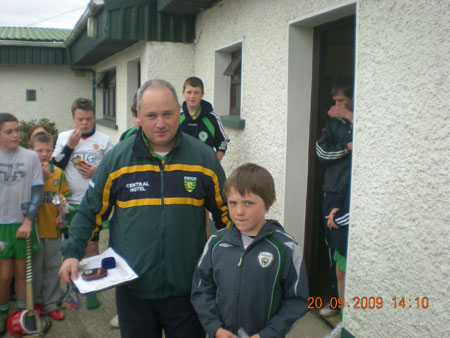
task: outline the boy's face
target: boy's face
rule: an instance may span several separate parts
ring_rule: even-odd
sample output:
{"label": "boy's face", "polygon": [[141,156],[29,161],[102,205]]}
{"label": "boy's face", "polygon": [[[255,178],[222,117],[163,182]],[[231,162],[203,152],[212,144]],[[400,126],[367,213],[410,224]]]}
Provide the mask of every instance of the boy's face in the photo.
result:
{"label": "boy's face", "polygon": [[18,122],[5,122],[0,128],[0,149],[7,153],[12,153],[18,150],[19,146],[20,133],[19,126]]}
{"label": "boy's face", "polygon": [[74,112],[73,118],[75,125],[80,131],[83,134],[88,134],[92,132],[95,120],[95,116],[94,112],[90,110],[88,111],[82,110],[77,108]]}
{"label": "boy's face", "polygon": [[353,99],[349,97],[346,96],[343,91],[339,91],[336,95],[333,96],[333,100],[335,101],[335,105],[338,107],[347,109],[353,111]]}
{"label": "boy's face", "polygon": [[266,206],[262,198],[258,195],[248,191],[245,195],[241,195],[237,190],[232,188],[229,192],[227,196],[228,207],[231,219],[240,232],[250,236],[256,236],[265,223]]}
{"label": "boy's face", "polygon": [[204,94],[202,91],[201,87],[192,87],[191,85],[187,84],[182,94],[185,100],[188,107],[189,108],[191,108],[196,109],[200,104],[201,99],[203,98]]}
{"label": "boy's face", "polygon": [[41,163],[49,162],[53,152],[53,147],[51,143],[39,142],[35,142],[33,147],[33,151],[37,153]]}

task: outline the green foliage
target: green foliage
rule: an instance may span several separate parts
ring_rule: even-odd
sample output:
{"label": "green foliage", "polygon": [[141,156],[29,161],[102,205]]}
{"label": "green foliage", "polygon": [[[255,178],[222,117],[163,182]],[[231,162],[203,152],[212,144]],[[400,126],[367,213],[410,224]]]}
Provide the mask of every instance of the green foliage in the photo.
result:
{"label": "green foliage", "polygon": [[39,125],[45,127],[53,137],[55,141],[58,135],[58,131],[56,127],[54,122],[52,122],[46,118],[43,118],[38,121],[34,119],[28,122],[26,121],[20,121],[20,144],[22,147],[29,148],[29,141],[31,132],[34,126]]}

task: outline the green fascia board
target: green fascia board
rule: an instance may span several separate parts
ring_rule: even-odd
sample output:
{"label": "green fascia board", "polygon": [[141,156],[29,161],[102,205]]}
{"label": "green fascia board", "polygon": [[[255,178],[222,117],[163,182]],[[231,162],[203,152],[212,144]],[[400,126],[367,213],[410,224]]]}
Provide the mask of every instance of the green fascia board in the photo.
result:
{"label": "green fascia board", "polygon": [[0,64],[42,64],[67,65],[68,63],[64,48],[41,47],[21,46],[0,46]]}
{"label": "green fascia board", "polygon": [[187,14],[194,15],[204,9],[211,7],[212,4],[219,0],[158,0],[158,7],[159,11],[163,12],[181,14]]}
{"label": "green fascia board", "polygon": [[[105,7],[96,15],[97,37],[87,37],[87,30],[83,29],[78,37],[73,41],[69,47],[72,54],[72,61],[75,66],[87,66],[95,64],[104,59],[122,50],[139,41],[192,42],[195,36],[195,17],[188,15],[178,15],[158,12],[156,1],[148,1],[136,0],[127,2],[115,0],[115,7],[109,2],[105,2]],[[120,2],[123,6],[118,6]]]}

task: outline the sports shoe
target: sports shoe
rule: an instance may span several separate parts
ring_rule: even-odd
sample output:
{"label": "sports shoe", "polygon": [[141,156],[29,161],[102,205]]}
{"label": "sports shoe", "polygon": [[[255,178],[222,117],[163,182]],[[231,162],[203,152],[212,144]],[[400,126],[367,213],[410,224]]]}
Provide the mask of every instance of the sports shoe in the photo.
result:
{"label": "sports shoe", "polygon": [[86,295],[86,307],[88,310],[92,310],[97,308],[101,305],[100,304],[96,296],[96,294],[90,294]]}
{"label": "sports shoe", "polygon": [[327,304],[319,310],[319,314],[324,317],[331,317],[336,315],[339,314],[339,309],[334,309],[330,307],[330,304]]}
{"label": "sports shoe", "polygon": [[47,314],[50,316],[55,320],[59,321],[64,319],[65,317],[63,313],[57,309],[51,311]]}
{"label": "sports shoe", "polygon": [[335,327],[330,333],[330,334],[325,337],[326,338],[341,338],[343,325],[342,326],[342,322],[339,322]]}
{"label": "sports shoe", "polygon": [[119,326],[118,315],[117,315],[113,317],[110,322],[110,325],[115,328],[119,328]]}

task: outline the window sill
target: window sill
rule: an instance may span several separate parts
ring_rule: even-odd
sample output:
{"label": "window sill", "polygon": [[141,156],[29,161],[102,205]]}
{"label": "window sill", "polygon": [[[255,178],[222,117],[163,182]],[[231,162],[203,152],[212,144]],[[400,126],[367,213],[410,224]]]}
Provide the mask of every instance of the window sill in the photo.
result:
{"label": "window sill", "polygon": [[115,122],[115,121],[104,119],[97,119],[96,122],[97,124],[113,129],[117,130],[118,128],[118,127]]}
{"label": "window sill", "polygon": [[223,116],[223,114],[220,118],[223,125],[229,127],[239,129],[244,129],[245,127],[245,120],[243,119],[238,115],[227,115]]}

